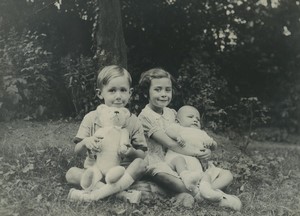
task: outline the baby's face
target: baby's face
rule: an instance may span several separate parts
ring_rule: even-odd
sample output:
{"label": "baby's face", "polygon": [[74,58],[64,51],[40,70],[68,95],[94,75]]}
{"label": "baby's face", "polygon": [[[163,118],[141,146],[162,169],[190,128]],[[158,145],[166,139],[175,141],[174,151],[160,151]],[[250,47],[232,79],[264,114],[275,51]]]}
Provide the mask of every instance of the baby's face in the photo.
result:
{"label": "baby's face", "polygon": [[200,121],[200,116],[199,111],[192,107],[184,107],[184,108],[179,110],[177,114],[177,119],[180,125],[185,127],[189,127],[196,128],[200,129],[201,126]]}

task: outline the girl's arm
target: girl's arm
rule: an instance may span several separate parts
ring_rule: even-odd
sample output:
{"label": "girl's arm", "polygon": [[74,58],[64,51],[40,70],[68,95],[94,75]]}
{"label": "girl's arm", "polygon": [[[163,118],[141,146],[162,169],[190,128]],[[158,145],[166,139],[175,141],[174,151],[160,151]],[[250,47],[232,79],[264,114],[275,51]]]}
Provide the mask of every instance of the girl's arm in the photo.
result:
{"label": "girl's arm", "polygon": [[163,130],[159,130],[155,132],[151,135],[151,137],[150,138],[161,144],[163,146],[167,148],[169,148],[173,146],[178,146],[178,142],[169,137]]}
{"label": "girl's arm", "polygon": [[178,138],[179,135],[180,137],[179,132],[179,128],[175,123],[166,128],[166,131],[165,131],[167,135],[171,138],[176,141]]}
{"label": "girl's arm", "polygon": [[[152,134],[150,138],[155,140],[155,141],[159,143],[163,146],[167,148],[169,148],[173,146],[178,146],[178,142],[177,142],[172,139],[162,130],[158,130]],[[198,153],[194,155],[196,157],[200,159],[206,159],[210,158],[211,154],[211,151],[209,149],[205,149],[205,151],[201,152]],[[189,145],[187,142],[186,145]]]}

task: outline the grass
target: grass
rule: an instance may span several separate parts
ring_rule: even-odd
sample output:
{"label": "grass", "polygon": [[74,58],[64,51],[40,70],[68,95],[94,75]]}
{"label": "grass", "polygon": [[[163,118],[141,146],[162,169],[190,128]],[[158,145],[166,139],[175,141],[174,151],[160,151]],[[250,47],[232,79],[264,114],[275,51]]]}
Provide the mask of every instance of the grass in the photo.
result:
{"label": "grass", "polygon": [[155,197],[155,199],[147,199],[138,204],[131,204],[112,197],[92,203],[71,202],[67,200],[67,195],[71,186],[65,183],[64,176],[68,168],[75,165],[80,166],[83,159],[74,157],[72,139],[78,128],[79,124],[75,122],[60,121],[50,122],[38,122],[15,121],[8,123],[0,123],[0,146],[1,150],[0,157],[1,163],[0,172],[1,176],[0,183],[0,215],[30,216],[41,215],[162,215],[274,215],[282,216],[287,215],[300,215],[300,169],[299,165],[300,153],[300,145],[293,145],[259,142],[250,145],[247,152],[243,153],[225,137],[220,136],[215,137],[220,145],[214,156],[214,160],[222,167],[230,169],[234,173],[235,179],[233,183],[228,189],[228,193],[238,195],[242,201],[243,207],[242,212],[235,212],[228,209],[221,208],[214,204],[205,202],[201,204],[196,203],[192,209],[188,209],[179,206],[175,206],[170,198]]}

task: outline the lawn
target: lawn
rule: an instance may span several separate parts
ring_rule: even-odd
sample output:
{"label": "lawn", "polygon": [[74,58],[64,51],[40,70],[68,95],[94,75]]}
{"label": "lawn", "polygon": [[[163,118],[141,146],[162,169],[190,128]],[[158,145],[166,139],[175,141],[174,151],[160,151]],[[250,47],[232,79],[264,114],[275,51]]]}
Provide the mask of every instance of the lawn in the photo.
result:
{"label": "lawn", "polygon": [[75,165],[80,166],[82,159],[73,157],[73,149],[72,138],[76,134],[79,124],[78,122],[61,120],[63,121],[34,122],[26,121],[15,121],[8,123],[0,123],[0,130],[1,166],[0,171],[1,177],[0,182],[1,186],[0,197],[0,215],[30,216],[41,215],[225,215],[300,215],[300,139],[293,139],[292,143],[285,142],[279,143],[257,141],[250,143],[246,152],[242,153],[238,147],[240,141],[230,140],[225,136],[213,135],[219,144],[218,150],[214,153],[213,158],[218,164],[218,166],[230,169],[235,177],[233,184],[227,189],[228,193],[238,195],[244,205],[240,213],[231,210],[218,207],[217,205],[205,202],[200,204],[196,203],[191,209],[173,205],[173,199],[156,196],[151,199],[144,199],[138,204],[132,204],[112,197],[92,203],[71,202],[67,200],[67,195],[70,188],[64,178],[67,169]]}

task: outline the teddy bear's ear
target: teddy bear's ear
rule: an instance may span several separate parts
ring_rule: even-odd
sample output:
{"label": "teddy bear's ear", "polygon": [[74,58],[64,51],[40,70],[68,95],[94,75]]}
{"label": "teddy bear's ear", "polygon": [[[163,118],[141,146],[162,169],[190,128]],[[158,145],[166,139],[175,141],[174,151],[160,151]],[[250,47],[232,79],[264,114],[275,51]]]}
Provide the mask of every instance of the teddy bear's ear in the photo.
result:
{"label": "teddy bear's ear", "polygon": [[126,108],[121,108],[121,110],[124,114],[126,118],[126,119],[130,117],[130,113],[128,109]]}

